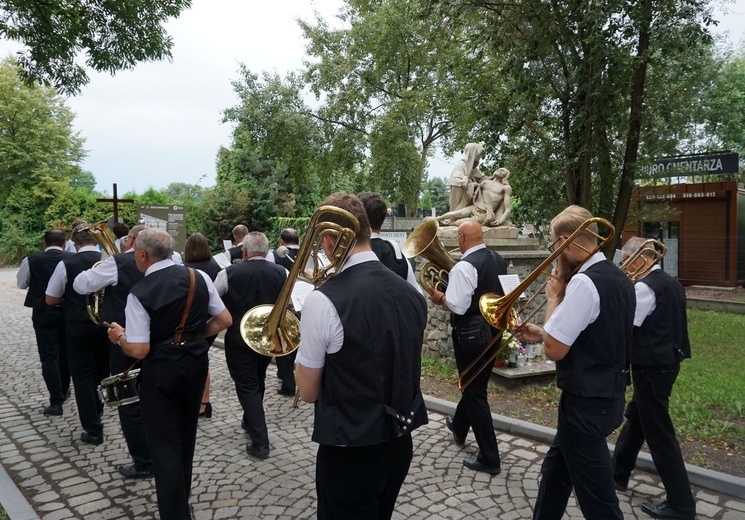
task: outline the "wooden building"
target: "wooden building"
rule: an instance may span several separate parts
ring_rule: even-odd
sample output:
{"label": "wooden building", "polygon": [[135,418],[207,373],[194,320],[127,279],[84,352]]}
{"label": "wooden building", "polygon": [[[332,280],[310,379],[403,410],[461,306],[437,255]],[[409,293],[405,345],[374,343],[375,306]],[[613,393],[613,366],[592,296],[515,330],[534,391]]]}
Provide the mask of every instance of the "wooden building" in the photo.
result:
{"label": "wooden building", "polygon": [[629,209],[629,215],[623,231],[623,242],[633,235],[662,239],[669,250],[662,263],[662,268],[685,285],[730,286],[745,285],[745,188],[735,180],[728,181],[640,186],[635,189]]}

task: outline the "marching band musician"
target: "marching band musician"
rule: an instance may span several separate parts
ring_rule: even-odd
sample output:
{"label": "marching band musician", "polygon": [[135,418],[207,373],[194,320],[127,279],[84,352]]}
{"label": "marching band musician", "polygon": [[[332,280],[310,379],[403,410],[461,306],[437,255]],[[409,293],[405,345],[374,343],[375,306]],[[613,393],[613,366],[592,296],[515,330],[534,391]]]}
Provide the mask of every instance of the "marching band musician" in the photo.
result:
{"label": "marching band musician", "polygon": [[32,322],[35,333],[42,370],[42,375],[50,397],[50,404],[42,411],[46,415],[58,416],[63,414],[62,404],[69,396],[70,377],[66,352],[64,310],[59,306],[48,306],[45,301],[45,291],[54,270],[62,259],[73,254],[64,250],[66,238],[63,230],[46,230],[43,240],[43,252],[35,253],[23,259],[17,275],[17,288],[22,289],[29,289],[23,305],[32,308]]}
{"label": "marching band musician", "polygon": [[[450,271],[446,294],[434,289],[429,298],[435,303],[443,306],[451,312],[452,336],[456,363],[459,373],[463,373],[485,349],[494,336],[494,331],[481,314],[479,307],[479,298],[487,292],[504,294],[498,276],[508,273],[506,263],[499,254],[486,248],[480,224],[475,221],[468,221],[458,226],[458,240],[462,257]],[[446,416],[446,427],[452,432],[454,442],[458,445],[464,445],[468,430],[472,429],[479,447],[477,456],[465,458],[463,464],[470,469],[496,475],[502,471],[498,447],[487,396],[487,389],[491,371],[487,368],[480,371],[470,384],[464,388],[454,416]],[[492,349],[498,348],[496,342]]]}
{"label": "marching band musician", "polygon": [[[645,440],[667,494],[666,500],[659,504],[643,503],[641,509],[653,517],[692,520],[696,515],[696,507],[682,455],[669,412],[669,398],[680,369],[680,361],[691,356],[687,327],[685,290],[677,280],[662,270],[659,265],[655,265],[635,284],[636,304],[631,360],[632,378],[634,393],[625,413],[627,420],[620,433],[613,456],[614,478],[618,490],[626,490],[641,447]],[[636,252],[646,241],[641,237],[631,237],[621,249],[624,260]],[[654,252],[645,250],[631,265],[632,272],[643,262],[654,262]]]}
{"label": "marching band musician", "polygon": [[225,356],[227,365],[243,410],[241,426],[250,438],[250,442],[246,447],[246,451],[249,456],[261,459],[268,458],[270,451],[268,433],[263,405],[266,370],[272,358],[260,354],[247,347],[241,335],[240,324],[242,316],[253,307],[262,304],[274,304],[277,300],[287,277],[287,271],[281,266],[267,261],[268,241],[264,233],[251,231],[243,240],[243,262],[232,264],[218,274],[215,285],[233,319],[233,323],[228,329],[225,335]]}
{"label": "marching band musician", "polygon": [[[627,380],[627,357],[631,342],[635,304],[633,285],[625,274],[599,252],[589,255],[597,247],[597,236],[585,231],[563,249],[558,258],[558,265],[546,287],[547,302],[544,328],[531,323],[524,324],[515,334],[520,341],[544,342],[546,356],[556,362],[557,385],[562,391],[559,404],[557,432],[542,465],[542,475],[533,515],[533,519],[562,519],[573,487],[583,515],[587,518],[623,519],[615,491],[611,459],[605,439],[622,421],[625,388]],[[572,204],[551,221],[551,251],[592,217],[588,210]],[[597,233],[597,224],[590,224],[589,230]]]}
{"label": "marching band musician", "polygon": [[75,390],[75,397],[80,421],[84,430],[80,438],[83,443],[99,445],[104,442],[103,427],[100,416],[103,411],[103,405],[100,401],[97,392],[98,384],[109,375],[106,330],[92,322],[86,309],[86,298],[73,290],[73,282],[77,275],[91,267],[102,258],[97,243],[89,231],[87,223],[81,223],[73,230],[72,239],[77,249],[77,253],[63,259],[57,266],[49,281],[46,291],[46,305],[61,304],[65,312],[67,357],[71,376]]}
{"label": "marching band musician", "polygon": [[[73,290],[82,295],[91,294],[105,288],[103,303],[99,318],[100,323],[118,323],[125,327],[125,306],[130,289],[145,276],[137,267],[134,255],[135,242],[139,233],[148,227],[144,225],[138,225],[131,229],[127,236],[121,238],[122,252],[106,258],[100,265],[82,272],[73,280]],[[130,478],[149,478],[153,476],[151,455],[149,450],[141,416],[140,403],[137,401],[126,405],[117,407],[123,435],[133,463],[119,465],[117,469],[122,476]],[[125,354],[119,345],[109,342],[110,346],[109,364],[111,375],[119,374],[139,367],[139,361]]]}
{"label": "marching band musician", "polygon": [[216,334],[231,324],[231,317],[218,295],[208,275],[201,271],[173,264],[173,240],[165,230],[145,229],[138,234],[135,244],[134,257],[138,268],[146,276],[133,286],[128,296],[125,311],[127,330],[117,323],[112,323],[108,331],[109,341],[118,344],[127,355],[142,360],[140,393],[142,418],[151,451],[159,512],[161,520],[183,520],[191,517],[188,501],[191,487],[193,462],[200,402],[208,365],[207,353],[209,346],[205,338]]}
{"label": "marching band musician", "polygon": [[[421,349],[427,313],[425,300],[415,289],[380,263],[370,247],[370,227],[364,207],[358,198],[348,193],[337,193],[329,196],[321,205],[338,207],[349,212],[358,220],[360,228],[347,260],[338,273],[310,294],[306,299],[301,320],[301,341],[297,357],[296,375],[300,396],[306,402],[315,404],[315,418],[312,439],[319,444],[316,462],[316,488],[318,500],[318,518],[390,518],[413,456],[412,431],[427,422],[427,414],[420,388]],[[326,234],[321,240],[328,257],[335,240]],[[331,215],[327,220],[345,226],[351,225],[343,215]]]}

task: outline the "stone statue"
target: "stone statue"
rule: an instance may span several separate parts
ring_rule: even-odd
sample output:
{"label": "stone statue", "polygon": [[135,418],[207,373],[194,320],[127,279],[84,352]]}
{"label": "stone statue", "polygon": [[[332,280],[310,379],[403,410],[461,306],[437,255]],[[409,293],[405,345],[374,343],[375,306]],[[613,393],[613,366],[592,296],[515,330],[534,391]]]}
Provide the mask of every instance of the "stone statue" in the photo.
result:
{"label": "stone statue", "polygon": [[474,220],[486,227],[512,226],[509,218],[511,205],[510,200],[512,189],[508,181],[510,174],[509,170],[500,167],[492,176],[482,176],[479,182],[475,183],[473,200],[469,205],[457,210],[452,210],[436,218],[437,221],[447,225],[452,225],[456,226],[468,220]]}
{"label": "stone statue", "polygon": [[461,210],[473,203],[475,191],[479,181],[484,178],[484,174],[477,169],[484,150],[482,145],[475,143],[468,143],[465,147],[463,156],[456,165],[452,172],[449,180],[450,190],[450,212]]}

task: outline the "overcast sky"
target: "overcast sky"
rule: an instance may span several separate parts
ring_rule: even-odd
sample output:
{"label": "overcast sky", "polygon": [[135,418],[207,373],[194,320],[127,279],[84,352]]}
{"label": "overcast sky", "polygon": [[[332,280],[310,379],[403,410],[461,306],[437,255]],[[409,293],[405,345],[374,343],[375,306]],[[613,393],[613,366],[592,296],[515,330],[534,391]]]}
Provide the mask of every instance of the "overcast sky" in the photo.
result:
{"label": "overcast sky", "polygon": [[[277,0],[269,2],[249,2],[245,0],[193,0],[192,7],[166,26],[174,41],[172,62],[142,63],[132,71],[119,72],[116,76],[91,73],[91,81],[77,97],[69,98],[68,104],[77,115],[75,126],[86,140],[87,157],[82,167],[95,175],[98,191],[111,193],[112,183],[117,182],[119,195],[131,190],[141,193],[150,187],[163,188],[172,182],[184,182],[209,187],[215,183],[215,157],[220,146],[229,146],[231,125],[220,123],[222,110],[238,104],[230,82],[238,78],[238,64],[245,63],[252,72],[277,71],[282,77],[288,71],[301,68],[305,45],[295,19],[312,20],[314,10],[318,10],[326,20],[333,21],[343,0]],[[738,0],[722,16],[719,31],[730,30],[733,43],[739,41],[745,33],[745,0]],[[437,157],[430,160],[429,174],[447,177],[458,157],[451,159]],[[4,55],[11,46],[0,41],[0,50]]]}

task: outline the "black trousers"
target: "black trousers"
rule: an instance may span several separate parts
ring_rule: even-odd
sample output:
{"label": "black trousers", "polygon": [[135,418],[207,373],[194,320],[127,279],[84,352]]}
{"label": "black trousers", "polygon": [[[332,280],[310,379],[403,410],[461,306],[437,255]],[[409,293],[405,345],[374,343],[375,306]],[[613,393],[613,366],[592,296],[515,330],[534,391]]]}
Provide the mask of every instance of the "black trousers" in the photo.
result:
{"label": "black trousers", "polygon": [[[137,401],[117,408],[123,435],[136,469],[142,471],[146,471],[152,469],[152,462],[141,414],[141,403]],[[111,375],[116,375],[128,370],[136,369],[141,367],[141,362],[124,354],[121,348],[115,344],[110,344],[110,353],[109,362]]]}
{"label": "black trousers", "polygon": [[64,312],[62,308],[53,307],[32,310],[32,322],[36,337],[38,350],[42,369],[42,375],[50,397],[50,405],[62,405],[69,388],[71,379],[68,365],[66,349]]}
{"label": "black trousers", "polygon": [[614,477],[618,482],[627,484],[642,445],[646,439],[650,453],[666,491],[668,504],[675,510],[685,514],[695,512],[695,503],[679,445],[669,413],[669,398],[680,369],[680,363],[661,367],[632,366],[632,377],[634,388],[633,398],[628,404],[625,415],[627,419],[619,436],[613,457]]}
{"label": "black trousers", "polygon": [[291,354],[275,358],[277,367],[277,374],[281,381],[281,389],[283,393],[290,394],[294,394],[296,390],[296,383],[294,373],[294,366],[297,350],[296,350]]}
{"label": "black trousers", "polygon": [[195,449],[199,408],[208,368],[207,353],[196,356],[183,350],[172,358],[145,359],[142,366],[140,392],[142,417],[151,453],[156,486],[157,500],[161,520],[187,520],[191,518],[188,502],[191,488],[193,457]]}
{"label": "black trousers", "polygon": [[[489,466],[500,466],[500,457],[487,396],[487,389],[492,369],[488,367],[481,371],[465,389],[457,406],[453,421],[453,431],[460,438],[465,439],[470,428],[472,429],[480,451],[479,455],[480,461]],[[454,348],[454,354],[458,371],[461,375],[479,354],[479,352],[466,352],[459,343],[455,328],[452,336]],[[485,360],[487,356],[483,356],[481,360]]]}
{"label": "black trousers", "polygon": [[82,322],[68,322],[66,326],[66,339],[69,368],[75,390],[75,396],[80,421],[84,430],[93,436],[103,436],[103,428],[100,417],[104,407],[97,394],[97,389],[102,380],[109,376],[108,360],[110,343],[107,336],[107,330],[92,323]]}
{"label": "black trousers", "polygon": [[316,471],[316,487],[318,499],[318,520],[346,519],[367,520],[391,518],[397,497],[409,469],[413,454],[412,436],[408,434],[394,440],[376,445],[355,447],[341,447],[320,445],[317,452]]}
{"label": "black trousers", "polygon": [[621,423],[623,411],[623,395],[611,398],[599,398],[576,396],[563,392],[559,402],[557,433],[543,462],[541,470],[542,476],[534,510],[533,518],[543,520],[563,518],[573,488],[585,519],[623,519],[614,485],[611,458],[606,441],[607,436]]}
{"label": "black trousers", "polygon": [[263,399],[265,391],[265,376],[271,358],[257,353],[248,347],[242,339],[226,334],[225,341],[225,356],[230,375],[233,380],[238,398],[243,410],[243,420],[252,443],[257,447],[261,448],[269,446],[268,434],[263,405]]}

